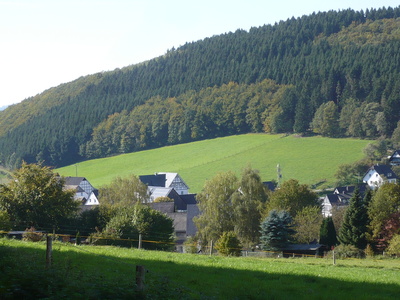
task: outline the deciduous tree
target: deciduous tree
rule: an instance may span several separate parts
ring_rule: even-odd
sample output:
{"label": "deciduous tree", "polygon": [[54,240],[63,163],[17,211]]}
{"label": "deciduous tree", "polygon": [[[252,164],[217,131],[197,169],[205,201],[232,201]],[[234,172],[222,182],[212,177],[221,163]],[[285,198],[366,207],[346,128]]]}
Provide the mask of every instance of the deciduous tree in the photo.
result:
{"label": "deciduous tree", "polygon": [[147,186],[141,182],[139,178],[135,175],[131,175],[125,178],[118,177],[113,180],[109,185],[100,188],[99,193],[99,200],[102,205],[107,205],[115,207],[122,206],[128,206],[133,205],[139,203],[147,203],[149,198],[147,190]]}
{"label": "deciduous tree", "polygon": [[80,202],[73,200],[74,191],[64,190],[64,182],[63,178],[54,173],[49,167],[45,167],[40,165],[23,163],[22,167],[14,172],[11,180],[8,184],[0,185],[0,209],[7,212],[12,222],[19,227],[24,229],[29,226],[33,226],[37,228],[52,228],[76,212]]}
{"label": "deciduous tree", "polygon": [[201,192],[196,197],[201,214],[193,220],[198,230],[198,235],[203,245],[211,241],[217,241],[224,232],[233,231],[235,223],[234,212],[234,208],[232,204],[232,195],[237,192],[239,187],[236,175],[233,172],[229,171],[224,173],[220,173],[210,180],[206,182]]}
{"label": "deciduous tree", "polygon": [[267,213],[273,209],[278,210],[287,210],[291,216],[295,217],[297,213],[305,207],[310,206],[320,206],[320,202],[316,193],[309,189],[307,185],[301,184],[295,179],[290,179],[282,184],[279,189],[275,190],[270,196],[267,205]]}

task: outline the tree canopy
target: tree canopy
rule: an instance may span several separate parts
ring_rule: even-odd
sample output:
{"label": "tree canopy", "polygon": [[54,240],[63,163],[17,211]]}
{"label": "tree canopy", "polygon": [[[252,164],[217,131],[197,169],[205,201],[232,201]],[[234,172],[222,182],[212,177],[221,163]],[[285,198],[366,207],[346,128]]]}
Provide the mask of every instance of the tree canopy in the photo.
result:
{"label": "tree canopy", "polygon": [[400,41],[398,32],[400,8],[382,8],[363,11],[346,10],[321,12],[269,25],[226,33],[183,45],[157,58],[121,69],[89,75],[51,89],[0,112],[0,160],[11,166],[18,165],[22,159],[28,162],[45,161],[46,165],[61,166],[71,164],[83,158],[98,157],[202,139],[247,132],[306,132],[312,128],[321,134],[329,136],[341,135],[368,138],[383,136],[397,138],[397,125],[400,116],[399,79],[400,61],[397,57]]}
{"label": "tree canopy", "polygon": [[24,229],[31,226],[44,229],[51,229],[64,221],[76,212],[80,203],[73,198],[75,191],[64,189],[64,182],[63,178],[54,173],[49,167],[33,164],[23,163],[22,167],[14,172],[12,176],[12,180],[7,184],[0,185],[0,209],[7,212],[15,227]]}

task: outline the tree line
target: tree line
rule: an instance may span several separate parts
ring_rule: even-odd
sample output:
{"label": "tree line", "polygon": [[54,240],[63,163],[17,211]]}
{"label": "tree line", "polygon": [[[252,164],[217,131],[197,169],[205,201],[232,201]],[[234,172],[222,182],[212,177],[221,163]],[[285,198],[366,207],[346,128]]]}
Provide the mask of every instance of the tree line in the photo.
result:
{"label": "tree line", "polygon": [[[321,211],[322,205],[317,194],[308,187],[293,179],[285,181],[272,192],[262,182],[257,170],[247,166],[239,177],[230,171],[217,174],[211,179],[205,182],[203,189],[196,197],[200,213],[193,221],[197,228],[196,236],[192,237],[188,242],[198,244],[200,248],[207,247],[212,240],[222,255],[239,255],[242,248],[253,249],[260,244],[263,250],[275,251],[285,249],[290,243],[309,243],[318,241],[329,249],[335,246],[347,255],[360,256],[371,255],[385,251],[391,254],[400,255],[400,184],[387,183],[376,190],[367,190],[363,198],[357,188],[350,201],[349,206],[332,209],[332,217],[323,218]],[[79,202],[74,199],[74,191],[64,189],[64,180],[48,168],[38,165],[24,163],[22,167],[13,173],[13,179],[7,184],[0,185],[0,230],[34,228],[49,231],[55,230],[73,235],[89,236],[91,242],[97,244],[110,244],[122,246],[137,246],[137,239],[140,234],[144,240],[157,243],[145,242],[144,247],[148,249],[170,250],[173,246],[174,237],[173,220],[150,207],[147,188],[135,174],[125,178],[116,178],[108,185],[101,188],[99,192],[100,207],[78,213]]]}
{"label": "tree line", "polygon": [[[0,160],[16,166],[22,159],[28,162],[45,161],[47,165],[60,166],[70,164],[86,157],[87,145],[99,124],[114,114],[129,113],[141,105],[148,105],[157,98],[167,101],[213,88],[220,89],[232,82],[241,85],[263,84],[264,80],[269,79],[281,86],[292,86],[293,90],[280,100],[279,104],[271,105],[264,115],[262,128],[268,132],[291,132],[304,133],[311,129],[324,135],[333,136],[340,134],[361,137],[392,136],[400,119],[399,90],[399,35],[397,31],[400,9],[391,7],[362,11],[346,10],[315,13],[269,25],[219,35],[171,49],[164,55],[146,62],[118,70],[87,76],[49,90],[0,112]],[[181,121],[182,113],[171,108],[170,114],[176,114],[176,125],[170,128],[169,143],[176,143],[190,135],[197,139],[206,138],[202,131],[208,124],[200,109],[194,108],[195,115],[184,116],[188,121]],[[254,128],[246,118],[247,114],[239,114],[230,119],[221,119],[216,135],[227,135],[240,130],[260,131],[259,125]],[[123,143],[134,148],[131,144],[153,147],[159,143],[159,133],[153,137],[147,131],[149,125],[141,125],[131,131],[143,131],[143,139],[126,137]],[[356,119],[363,121],[363,125],[349,118],[348,112],[357,105]],[[324,125],[331,116],[340,124],[338,133],[330,124]],[[191,129],[176,128],[180,122],[189,122]],[[254,103],[255,109],[263,110],[262,104]],[[121,135],[113,148],[120,147]],[[372,113],[377,113],[376,118],[371,119]],[[229,94],[220,96],[230,99]],[[233,126],[224,124],[236,122]]]}

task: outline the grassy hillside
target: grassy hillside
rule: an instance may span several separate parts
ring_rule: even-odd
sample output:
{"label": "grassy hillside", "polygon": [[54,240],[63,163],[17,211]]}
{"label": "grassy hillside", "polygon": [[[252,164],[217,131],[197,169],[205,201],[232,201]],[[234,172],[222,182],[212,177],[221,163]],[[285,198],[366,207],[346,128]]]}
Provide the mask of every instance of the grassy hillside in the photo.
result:
{"label": "grassy hillside", "polygon": [[[400,63],[398,52],[400,45],[399,24],[400,6],[362,11],[346,10],[315,13],[269,25],[217,35],[171,49],[164,55],[136,65],[83,77],[51,89],[0,112],[0,160],[17,165],[15,159],[30,162],[44,161],[48,165],[60,167],[75,163],[85,158],[104,157],[121,150],[127,152],[158,147],[164,145],[242,133],[267,131],[277,133],[314,131],[326,136],[348,136],[375,139],[379,137],[391,137],[399,122],[400,110],[399,85]],[[142,104],[151,105],[149,122],[141,122],[129,116],[115,128],[126,134],[115,134],[109,142],[101,137],[105,151],[100,147],[96,150],[91,143],[91,139],[109,116],[143,109]],[[271,80],[280,86],[290,86],[291,91],[282,93],[282,97],[273,97],[276,101],[264,103],[269,95],[257,86],[265,80]],[[233,102],[229,90],[220,88],[230,84],[255,85],[250,92],[244,90]],[[309,125],[315,115],[320,116],[324,110],[318,108],[332,100],[330,112],[336,112],[323,120],[331,124],[320,124],[316,121],[311,129]],[[168,103],[169,112],[158,102],[153,103],[156,98]],[[182,97],[188,100],[182,107],[177,99]],[[262,121],[260,126],[254,126],[254,117]],[[209,96],[198,98],[202,93],[209,90]]]}
{"label": "grassy hillside", "polygon": [[55,170],[65,176],[82,176],[87,178],[94,186],[98,187],[110,183],[112,179],[118,176],[124,177],[130,174],[143,175],[158,172],[178,172],[190,187],[190,192],[196,193],[200,191],[206,180],[212,178],[216,173],[230,170],[234,171],[239,175],[242,169],[248,164],[259,170],[262,180],[266,181],[277,179],[276,165],[280,164],[284,181],[293,178],[305,184],[314,185],[324,181],[325,186],[334,185],[334,174],[340,164],[349,163],[359,159],[363,156],[362,149],[371,141],[352,139],[334,139],[319,137],[310,137],[302,138],[294,136],[255,134],[248,134],[214,139],[144,151],[88,161]]}
{"label": "grassy hillside", "polygon": [[[396,259],[379,260],[375,259],[338,260],[335,266],[330,259],[318,258],[279,259],[242,257],[236,258],[228,258],[215,256],[139,250],[123,248],[91,246],[75,246],[64,243],[53,243],[53,266],[50,270],[45,270],[45,244],[24,242],[13,240],[0,239],[0,299],[132,299],[136,298],[145,299],[397,299],[400,288],[400,261]],[[141,295],[135,293],[135,265],[144,265],[149,272],[145,275],[147,290]]]}

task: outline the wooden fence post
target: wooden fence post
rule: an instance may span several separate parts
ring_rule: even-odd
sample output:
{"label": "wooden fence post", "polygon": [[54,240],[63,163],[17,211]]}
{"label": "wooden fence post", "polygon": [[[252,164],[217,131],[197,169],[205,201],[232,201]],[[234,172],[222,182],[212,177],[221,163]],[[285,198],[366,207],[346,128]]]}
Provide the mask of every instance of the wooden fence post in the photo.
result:
{"label": "wooden fence post", "polygon": [[138,249],[141,249],[142,247],[142,234],[139,234]]}
{"label": "wooden fence post", "polygon": [[52,237],[48,235],[46,235],[46,268],[50,268],[52,264]]}
{"label": "wooden fence post", "polygon": [[138,265],[136,267],[136,287],[137,291],[143,291],[145,287],[144,283],[145,281],[145,273],[146,271],[144,266]]}
{"label": "wooden fence post", "polygon": [[333,249],[332,253],[333,251],[333,265],[337,264],[336,263],[335,252]]}

